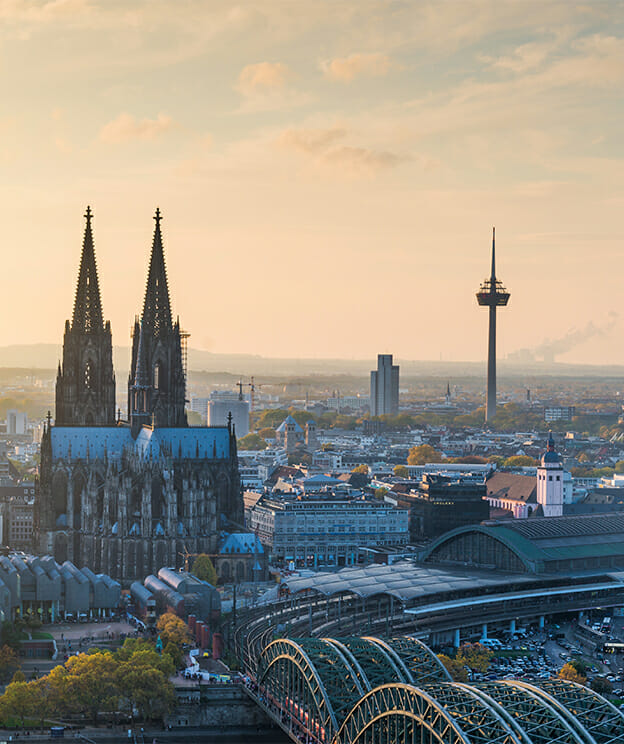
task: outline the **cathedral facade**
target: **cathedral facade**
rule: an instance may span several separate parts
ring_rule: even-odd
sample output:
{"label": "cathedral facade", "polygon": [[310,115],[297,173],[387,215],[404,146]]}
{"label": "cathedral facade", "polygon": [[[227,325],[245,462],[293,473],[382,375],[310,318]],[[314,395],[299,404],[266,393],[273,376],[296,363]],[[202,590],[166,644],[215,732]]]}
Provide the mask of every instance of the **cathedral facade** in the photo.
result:
{"label": "cathedral facade", "polygon": [[161,216],[158,209],[142,314],[135,321],[132,340],[132,357],[128,383],[128,419],[123,421],[115,412],[115,384],[110,323],[103,317],[92,232],[92,213],[88,210],[72,321],[66,320],[62,359],[57,372],[55,421],[49,416],[41,447],[40,477],[36,503],[35,541],[38,551],[108,575],[126,584],[168,566],[181,566],[189,553],[217,554],[220,531],[239,529],[243,521],[243,502],[240,487],[234,427],[188,427],[185,410],[185,375],[180,324],[172,318],[161,231]]}

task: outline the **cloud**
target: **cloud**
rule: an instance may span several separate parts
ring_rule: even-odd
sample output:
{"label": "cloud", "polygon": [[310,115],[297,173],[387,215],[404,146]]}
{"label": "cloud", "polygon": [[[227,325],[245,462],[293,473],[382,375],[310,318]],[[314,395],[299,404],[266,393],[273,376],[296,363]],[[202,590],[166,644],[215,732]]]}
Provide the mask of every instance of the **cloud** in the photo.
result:
{"label": "cloud", "polygon": [[310,102],[310,96],[297,90],[293,87],[294,75],[287,65],[280,63],[262,62],[245,66],[241,71],[236,82],[235,89],[244,97],[239,111],[246,113],[277,109],[289,108]]}
{"label": "cloud", "polygon": [[275,63],[263,62],[249,65],[243,68],[239,75],[236,87],[241,94],[248,97],[271,94],[285,89],[290,78],[291,74],[287,66],[281,63]]}
{"label": "cloud", "polygon": [[135,140],[143,141],[148,140],[154,140],[177,126],[175,121],[170,117],[160,112],[155,119],[138,119],[129,113],[122,113],[102,127],[99,134],[101,140],[109,144],[117,144]]}
{"label": "cloud", "polygon": [[365,174],[373,174],[397,166],[408,159],[408,157],[387,151],[353,145],[344,141],[348,136],[348,131],[342,128],[335,127],[326,129],[290,129],[283,132],[278,139],[278,145],[284,148],[297,151],[311,157],[316,164],[331,167],[352,175]]}
{"label": "cloud", "polygon": [[342,82],[351,82],[357,77],[383,77],[389,72],[391,68],[396,67],[387,55],[379,53],[360,54],[356,53],[347,57],[335,58],[321,63],[321,68],[327,78]]}

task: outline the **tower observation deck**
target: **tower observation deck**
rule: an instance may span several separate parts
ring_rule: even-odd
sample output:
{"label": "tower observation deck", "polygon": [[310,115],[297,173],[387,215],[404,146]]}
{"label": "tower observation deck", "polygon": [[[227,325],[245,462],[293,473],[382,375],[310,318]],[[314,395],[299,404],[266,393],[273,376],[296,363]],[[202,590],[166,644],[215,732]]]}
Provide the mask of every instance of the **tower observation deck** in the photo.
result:
{"label": "tower observation deck", "polygon": [[493,228],[491,266],[491,275],[481,285],[476,295],[478,304],[489,308],[488,362],[486,406],[486,422],[494,417],[496,413],[496,308],[507,306],[511,294],[506,290],[501,281],[496,278],[495,265],[495,228]]}

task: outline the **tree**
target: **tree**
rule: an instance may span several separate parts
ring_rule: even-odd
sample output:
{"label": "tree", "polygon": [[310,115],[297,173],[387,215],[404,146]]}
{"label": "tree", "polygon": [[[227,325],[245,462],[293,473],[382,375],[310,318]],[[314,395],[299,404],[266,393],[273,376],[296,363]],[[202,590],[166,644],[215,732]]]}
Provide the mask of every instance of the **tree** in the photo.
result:
{"label": "tree", "polygon": [[409,471],[406,465],[396,465],[393,470],[394,475],[400,478],[409,478]]}
{"label": "tree", "polygon": [[276,435],[275,429],[270,427],[264,427],[258,431],[258,435],[264,440],[271,439],[275,439]]}
{"label": "tree", "polygon": [[379,487],[381,488],[377,488],[374,492],[374,495],[375,499],[382,501],[383,501],[385,496],[388,492],[388,489],[384,487]]}
{"label": "tree", "polygon": [[606,695],[611,694],[613,690],[613,686],[610,681],[603,677],[595,677],[591,682],[590,686],[593,691],[598,693],[602,695]]}
{"label": "tree", "polygon": [[407,460],[407,465],[423,465],[432,462],[440,462],[442,459],[442,455],[430,445],[425,444],[410,448]]}
{"label": "tree", "polygon": [[359,464],[350,471],[353,473],[367,475],[369,474],[369,469],[368,465],[364,464]]}
{"label": "tree", "polygon": [[238,440],[237,447],[241,450],[263,450],[267,448],[267,443],[262,437],[254,433],[250,433]]}
{"label": "tree", "polygon": [[576,665],[571,661],[563,665],[558,675],[560,679],[579,683],[584,685],[587,681],[587,679],[584,675],[580,673]]}
{"label": "tree", "polygon": [[174,642],[169,641],[164,648],[164,654],[168,655],[172,660],[174,668],[179,668],[183,666],[184,655],[180,647],[173,643]]}
{"label": "tree", "polygon": [[529,456],[523,455],[516,455],[507,458],[503,463],[503,467],[509,468],[513,468],[527,466],[534,466],[538,465],[537,460]]}
{"label": "tree", "polygon": [[476,671],[481,673],[485,673],[489,667],[494,652],[479,643],[467,643],[461,645],[456,656],[456,660],[463,666],[468,666],[471,670]]}
{"label": "tree", "polygon": [[623,474],[624,472],[624,460],[621,460],[617,461],[614,468],[614,472],[618,474]]}
{"label": "tree", "polygon": [[191,638],[189,630],[186,624],[174,614],[169,612],[163,614],[158,620],[157,625],[164,648],[171,642],[180,648],[186,644],[190,644]]}
{"label": "tree", "polygon": [[464,666],[460,664],[457,660],[450,657],[444,654],[438,654],[438,658],[447,670],[454,682],[468,682],[469,680],[467,671]]}
{"label": "tree", "polygon": [[97,721],[98,713],[116,710],[118,699],[118,692],[115,678],[118,665],[113,655],[109,652],[98,651],[92,654],[81,654],[69,658],[65,665],[65,674],[61,684],[62,702],[63,707],[70,712],[87,714],[95,725]]}
{"label": "tree", "polygon": [[217,583],[217,574],[213,564],[209,555],[205,554],[200,554],[195,559],[193,563],[192,572],[198,579],[205,581],[215,587]]}
{"label": "tree", "polygon": [[162,720],[173,708],[175,704],[174,687],[163,672],[149,664],[134,663],[132,661],[122,663],[117,670],[116,681],[121,698],[130,713],[136,708],[141,718],[146,719],[158,718]]}
{"label": "tree", "polygon": [[15,718],[19,719],[23,728],[26,718],[37,717],[38,707],[42,702],[33,682],[29,683],[23,681],[10,682],[0,700],[0,709],[3,719],[10,718]]}
{"label": "tree", "polygon": [[14,670],[20,668],[20,663],[19,658],[15,650],[10,646],[5,644],[0,649],[0,680],[6,680]]}

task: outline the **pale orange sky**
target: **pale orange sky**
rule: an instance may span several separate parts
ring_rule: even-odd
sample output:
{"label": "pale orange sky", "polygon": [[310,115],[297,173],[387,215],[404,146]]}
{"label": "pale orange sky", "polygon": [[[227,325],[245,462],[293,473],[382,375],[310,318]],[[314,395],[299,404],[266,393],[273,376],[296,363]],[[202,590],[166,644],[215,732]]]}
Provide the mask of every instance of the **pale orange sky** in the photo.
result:
{"label": "pale orange sky", "polygon": [[497,225],[498,274],[511,292],[510,306],[499,315],[499,357],[594,324],[607,329],[558,358],[562,361],[624,363],[622,304],[624,175],[621,132],[624,73],[624,4],[620,2],[394,2],[355,0],[231,2],[142,0],[0,0],[0,141],[3,266],[0,275],[0,344],[59,342],[72,307],[86,205],[93,207],[96,247],[105,316],[111,320],[115,344],[127,345],[132,319],[141,306],[156,205],[161,206],[172,302],[195,347],[214,351],[286,356],[367,358],[386,351],[405,359],[477,360],[485,358],[487,318],[473,295],[488,272],[491,226]]}

